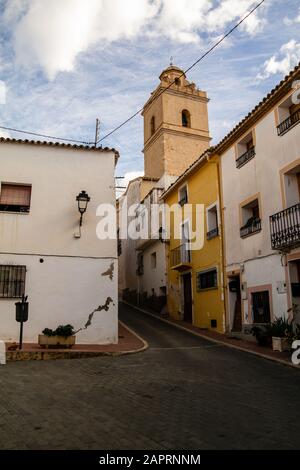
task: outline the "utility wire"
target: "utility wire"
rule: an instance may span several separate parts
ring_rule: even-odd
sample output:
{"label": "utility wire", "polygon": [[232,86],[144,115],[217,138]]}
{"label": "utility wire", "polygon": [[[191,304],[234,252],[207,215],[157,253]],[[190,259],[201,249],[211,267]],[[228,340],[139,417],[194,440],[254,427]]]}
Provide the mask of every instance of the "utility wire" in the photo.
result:
{"label": "utility wire", "polygon": [[64,138],[42,134],[37,133],[23,130],[13,128],[2,126],[0,126],[0,130],[1,129],[7,130],[15,132],[23,133],[40,137],[42,137],[50,139],[60,140],[70,142],[74,142],[83,144],[87,145],[91,145],[92,143],[79,140]]}
{"label": "utility wire", "polygon": [[[198,59],[190,66],[177,78],[181,78],[183,76],[198,64],[202,60],[208,55],[230,35],[251,15],[263,4],[265,0],[262,0],[254,7],[237,23],[213,45]],[[78,143],[86,145],[95,145],[95,142],[89,142],[80,140],[65,138],[43,134],[38,133],[4,126],[0,126],[0,129],[26,134],[49,139],[59,140],[61,141]],[[142,112],[143,108],[142,107],[127,119],[97,141],[96,145],[102,141],[106,139],[117,131],[124,126]],[[157,96],[158,97],[170,88],[175,82],[175,80],[166,87],[161,90],[160,91]]]}
{"label": "utility wire", "polygon": [[[181,78],[183,76],[198,64],[202,60],[208,55],[229,36],[251,15],[263,4],[265,0],[262,0],[254,7],[237,23],[226,33],[198,59],[190,66],[177,78]],[[97,141],[97,144],[110,136],[121,128],[133,119],[143,111],[143,107],[142,107],[127,119]],[[175,79],[174,81],[160,91],[157,96],[158,97],[170,88],[175,83]]]}

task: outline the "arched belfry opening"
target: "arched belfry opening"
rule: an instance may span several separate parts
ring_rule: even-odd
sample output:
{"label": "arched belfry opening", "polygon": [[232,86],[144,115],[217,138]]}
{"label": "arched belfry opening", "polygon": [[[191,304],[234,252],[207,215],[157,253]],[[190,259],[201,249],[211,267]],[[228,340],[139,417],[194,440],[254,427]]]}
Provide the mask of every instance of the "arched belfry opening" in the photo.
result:
{"label": "arched belfry opening", "polygon": [[191,126],[191,119],[190,112],[186,109],[185,108],[182,112],[182,126],[185,127],[190,128]]}

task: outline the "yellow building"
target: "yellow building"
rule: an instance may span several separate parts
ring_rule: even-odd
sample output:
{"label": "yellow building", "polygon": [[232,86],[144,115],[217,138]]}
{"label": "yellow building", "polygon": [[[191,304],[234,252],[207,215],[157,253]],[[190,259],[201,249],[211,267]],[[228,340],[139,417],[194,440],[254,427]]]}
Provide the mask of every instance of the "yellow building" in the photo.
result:
{"label": "yellow building", "polygon": [[[210,329],[220,332],[225,332],[225,310],[223,276],[221,214],[219,167],[218,157],[207,151],[180,176],[175,182],[162,196],[163,203],[170,207],[174,204],[181,206],[177,220],[174,216],[170,218],[169,243],[169,248],[167,256],[167,276],[168,312],[172,318],[189,322],[200,328]],[[198,228],[198,247],[192,233]],[[199,216],[196,220],[196,211]]]}

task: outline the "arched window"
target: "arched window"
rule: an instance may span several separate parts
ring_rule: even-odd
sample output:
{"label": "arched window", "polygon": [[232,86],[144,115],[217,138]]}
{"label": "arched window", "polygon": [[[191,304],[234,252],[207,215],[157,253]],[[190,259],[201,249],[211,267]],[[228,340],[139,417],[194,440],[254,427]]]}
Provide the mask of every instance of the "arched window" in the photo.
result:
{"label": "arched window", "polygon": [[175,85],[180,86],[181,83],[179,78],[177,78],[179,77],[175,78]]}
{"label": "arched window", "polygon": [[191,123],[190,112],[187,110],[183,110],[182,113],[182,126],[185,127],[191,127]]}
{"label": "arched window", "polygon": [[151,137],[155,132],[155,118],[156,117],[152,116],[150,124],[151,132]]}

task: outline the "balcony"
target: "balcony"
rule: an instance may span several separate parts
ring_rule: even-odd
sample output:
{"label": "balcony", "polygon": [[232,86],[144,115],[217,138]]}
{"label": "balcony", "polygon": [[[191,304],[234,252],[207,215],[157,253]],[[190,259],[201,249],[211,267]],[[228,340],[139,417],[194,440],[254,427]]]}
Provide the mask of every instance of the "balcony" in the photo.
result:
{"label": "balcony", "polygon": [[218,227],[215,228],[207,232],[206,236],[207,240],[209,240],[218,236],[219,232]]}
{"label": "balcony", "polygon": [[179,271],[184,270],[191,267],[191,255],[190,250],[186,248],[186,244],[183,244],[170,251],[170,265],[171,269],[177,270]]}
{"label": "balcony", "polygon": [[244,226],[240,228],[240,234],[241,238],[245,238],[249,236],[250,235],[257,233],[261,231],[261,219],[257,218],[251,218]]}
{"label": "balcony", "polygon": [[300,110],[298,110],[292,114],[286,119],[277,126],[277,130],[278,136],[282,135],[285,133],[296,124],[300,121]]}
{"label": "balcony", "polygon": [[272,249],[277,250],[284,250],[294,248],[300,245],[300,203],[297,204],[270,216],[270,223],[271,241]]}
{"label": "balcony", "polygon": [[255,156],[255,147],[251,147],[251,148],[241,155],[236,161],[236,166],[238,169],[240,168]]}

